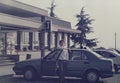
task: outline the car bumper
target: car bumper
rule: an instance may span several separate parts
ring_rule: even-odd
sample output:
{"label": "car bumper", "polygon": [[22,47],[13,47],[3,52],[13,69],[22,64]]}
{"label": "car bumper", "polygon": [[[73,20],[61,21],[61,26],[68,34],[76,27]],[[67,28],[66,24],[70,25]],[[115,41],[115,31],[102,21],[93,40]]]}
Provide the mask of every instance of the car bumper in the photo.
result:
{"label": "car bumper", "polygon": [[13,68],[13,72],[14,71],[16,75],[22,75],[23,73],[22,69],[14,66]]}
{"label": "car bumper", "polygon": [[113,77],[114,73],[115,72],[113,72],[103,71],[105,72],[101,72],[100,76],[101,74],[101,78],[104,78]]}

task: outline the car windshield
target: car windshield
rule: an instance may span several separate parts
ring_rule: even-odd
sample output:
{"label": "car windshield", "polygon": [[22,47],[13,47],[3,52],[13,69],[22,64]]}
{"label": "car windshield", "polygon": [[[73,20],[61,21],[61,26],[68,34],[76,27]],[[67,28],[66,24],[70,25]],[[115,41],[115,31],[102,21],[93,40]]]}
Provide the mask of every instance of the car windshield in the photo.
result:
{"label": "car windshield", "polygon": [[119,55],[120,53],[120,51],[116,49],[115,50]]}
{"label": "car windshield", "polygon": [[115,51],[109,51],[113,53],[112,54],[119,56],[120,56],[120,54]]}

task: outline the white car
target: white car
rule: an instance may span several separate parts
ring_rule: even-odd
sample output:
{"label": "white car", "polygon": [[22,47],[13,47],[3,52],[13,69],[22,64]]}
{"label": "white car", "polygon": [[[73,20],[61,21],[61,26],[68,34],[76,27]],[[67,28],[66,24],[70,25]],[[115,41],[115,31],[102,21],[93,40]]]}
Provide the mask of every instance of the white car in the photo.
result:
{"label": "white car", "polygon": [[118,71],[120,68],[120,54],[117,53],[113,51],[107,50],[94,50],[95,52],[103,56],[103,57],[112,59],[114,63],[115,72],[119,72]]}

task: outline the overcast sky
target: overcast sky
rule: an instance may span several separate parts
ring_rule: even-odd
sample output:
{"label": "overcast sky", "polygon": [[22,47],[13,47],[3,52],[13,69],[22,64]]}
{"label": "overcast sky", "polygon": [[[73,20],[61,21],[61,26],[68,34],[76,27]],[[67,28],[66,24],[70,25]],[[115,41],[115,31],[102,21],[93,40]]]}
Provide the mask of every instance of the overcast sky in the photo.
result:
{"label": "overcast sky", "polygon": [[[93,21],[91,26],[95,28],[93,28],[94,33],[88,36],[91,38],[95,38],[94,37],[98,38],[99,44],[97,45],[102,46],[107,48],[111,47],[115,47],[114,44],[115,46],[114,42],[115,37],[114,35],[116,31],[117,35],[117,48],[120,48],[120,17],[120,0],[55,0],[56,7],[55,10],[56,15],[60,18],[67,21],[71,22],[72,26],[72,28],[75,28],[75,24],[77,23],[77,20],[75,16],[77,14],[79,14],[82,7],[85,7],[86,13],[88,13],[91,17],[92,18],[96,20],[94,21]],[[39,7],[43,9],[48,10],[48,6],[49,8],[52,0],[19,0],[19,1]]]}

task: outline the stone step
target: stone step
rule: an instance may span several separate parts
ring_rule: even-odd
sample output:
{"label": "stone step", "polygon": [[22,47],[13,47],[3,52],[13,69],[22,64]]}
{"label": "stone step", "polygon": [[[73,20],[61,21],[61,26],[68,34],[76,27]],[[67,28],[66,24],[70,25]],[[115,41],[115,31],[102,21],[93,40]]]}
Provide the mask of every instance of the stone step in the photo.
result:
{"label": "stone step", "polygon": [[10,58],[8,57],[0,57],[0,60],[8,60]]}
{"label": "stone step", "polygon": [[15,61],[8,59],[4,60],[0,60],[0,64],[3,63],[15,62]]}
{"label": "stone step", "polygon": [[0,56],[0,66],[4,66],[13,65],[15,64],[15,61],[10,59],[8,56]]}
{"label": "stone step", "polygon": [[14,65],[16,63],[14,62],[9,62],[7,63],[0,63],[0,66],[5,66]]}

